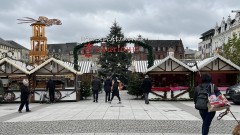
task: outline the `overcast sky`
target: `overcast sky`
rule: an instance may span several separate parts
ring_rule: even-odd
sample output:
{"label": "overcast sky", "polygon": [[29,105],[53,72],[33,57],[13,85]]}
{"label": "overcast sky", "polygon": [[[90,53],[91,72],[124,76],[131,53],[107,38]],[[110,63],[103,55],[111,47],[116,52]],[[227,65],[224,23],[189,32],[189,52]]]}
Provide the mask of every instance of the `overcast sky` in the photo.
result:
{"label": "overcast sky", "polygon": [[86,38],[97,38],[106,37],[115,19],[122,28],[125,36],[126,37],[136,38],[139,33],[144,38],[159,40],[176,40],[181,38],[185,47],[187,46],[193,49],[197,49],[201,34],[215,26],[216,22],[221,23],[223,17],[227,18],[230,15],[232,19],[236,15],[230,11],[235,10],[240,10],[240,0],[0,0],[0,37],[6,40],[13,40],[23,45],[28,48],[30,48],[30,37],[32,33],[30,24],[16,24],[18,23],[17,19],[27,17],[38,19],[39,16],[45,16],[51,19],[56,18],[62,21],[62,26],[52,26],[46,28],[46,35],[49,43],[84,42]]}

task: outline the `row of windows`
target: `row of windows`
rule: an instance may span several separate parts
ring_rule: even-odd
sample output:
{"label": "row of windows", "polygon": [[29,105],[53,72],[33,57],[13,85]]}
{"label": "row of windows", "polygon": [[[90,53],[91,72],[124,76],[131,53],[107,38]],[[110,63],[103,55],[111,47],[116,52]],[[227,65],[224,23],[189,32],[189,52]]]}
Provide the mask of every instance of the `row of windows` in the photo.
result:
{"label": "row of windows", "polygon": [[0,49],[10,50],[14,51],[15,49],[4,45],[0,45]]}
{"label": "row of windows", "polygon": [[207,49],[211,47],[211,43],[209,43],[202,46],[199,46],[198,49],[198,51],[201,51],[203,49]]}
{"label": "row of windows", "polygon": [[[157,51],[168,51],[169,47],[155,47],[154,50]],[[173,47],[170,47],[175,51],[182,51],[180,50],[182,49],[177,46]]]}

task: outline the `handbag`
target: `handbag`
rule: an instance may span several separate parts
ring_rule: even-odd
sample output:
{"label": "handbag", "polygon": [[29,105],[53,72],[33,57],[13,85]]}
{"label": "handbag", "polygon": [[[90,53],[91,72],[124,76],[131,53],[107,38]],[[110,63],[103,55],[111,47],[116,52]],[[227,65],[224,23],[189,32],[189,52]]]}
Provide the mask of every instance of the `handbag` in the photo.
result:
{"label": "handbag", "polygon": [[229,102],[223,94],[221,94],[217,96],[216,95],[214,91],[214,84],[211,84],[211,94],[208,99],[209,100],[208,105],[208,112],[220,111],[221,110],[228,109],[230,108],[230,104]]}

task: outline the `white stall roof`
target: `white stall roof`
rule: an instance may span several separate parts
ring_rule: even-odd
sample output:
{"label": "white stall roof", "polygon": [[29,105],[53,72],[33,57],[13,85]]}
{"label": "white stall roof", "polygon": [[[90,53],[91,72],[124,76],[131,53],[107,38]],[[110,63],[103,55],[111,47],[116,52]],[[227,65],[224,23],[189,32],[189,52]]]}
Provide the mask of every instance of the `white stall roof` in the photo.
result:
{"label": "white stall roof", "polygon": [[160,61],[156,63],[155,62],[153,66],[147,69],[147,72],[151,71],[159,66],[165,62],[170,59],[171,60],[175,62],[185,68],[189,70],[189,71],[193,71],[189,66],[177,59],[170,55]]}
{"label": "white stall roof", "polygon": [[240,71],[240,67],[235,64],[229,60],[219,55],[215,55],[215,56],[208,58],[205,59],[199,62],[198,63],[197,61],[198,70],[197,68],[196,65],[191,68],[195,71],[198,71],[199,68],[200,71],[201,69],[217,59],[219,59],[228,64],[236,69]]}
{"label": "white stall roof", "polygon": [[[80,61],[79,60],[78,65],[80,69],[80,71],[78,72],[85,73],[91,73],[91,68],[95,68],[95,64],[96,65],[94,62],[90,61]],[[63,62],[66,63],[67,65],[74,66],[74,64],[70,62]]]}
{"label": "white stall roof", "polygon": [[[135,72],[147,73],[145,72],[147,72],[148,62],[147,60],[143,61],[135,61],[134,64]],[[160,62],[161,61],[163,60],[154,60],[154,65]]]}
{"label": "white stall roof", "polygon": [[6,57],[4,59],[3,57],[0,61],[0,64],[6,62],[12,65],[13,66],[26,74],[30,74],[30,72],[29,71],[33,69],[34,69],[34,67],[30,65],[27,65],[26,63],[16,60]]}
{"label": "white stall roof", "polygon": [[52,57],[46,60],[46,61],[41,64],[37,66],[31,71],[30,70],[30,74],[31,74],[37,71],[43,67],[48,64],[52,61],[60,65],[66,69],[70,71],[75,74],[79,74],[79,75],[83,73],[78,71],[77,72],[74,68],[74,65],[70,63],[59,60]]}

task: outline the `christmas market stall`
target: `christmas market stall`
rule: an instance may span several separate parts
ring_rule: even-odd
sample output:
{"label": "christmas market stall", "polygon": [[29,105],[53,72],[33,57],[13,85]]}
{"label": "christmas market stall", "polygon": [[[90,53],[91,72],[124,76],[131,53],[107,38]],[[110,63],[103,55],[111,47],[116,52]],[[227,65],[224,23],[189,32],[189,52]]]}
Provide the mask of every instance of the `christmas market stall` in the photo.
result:
{"label": "christmas market stall", "polygon": [[23,79],[28,78],[30,73],[29,71],[33,69],[35,67],[26,64],[23,62],[15,60],[9,57],[5,57],[0,60],[0,77],[3,88],[3,102],[20,102],[20,84],[21,84]]}
{"label": "christmas market stall", "polygon": [[239,76],[240,71],[240,67],[235,64],[229,60],[217,54],[218,55],[212,56],[214,57],[207,58],[199,62],[196,63],[198,64],[192,67],[192,69],[197,72],[195,72],[195,86],[197,86],[201,81],[199,73],[202,74],[207,73],[211,75],[212,77],[212,81],[218,88],[223,94],[225,94],[228,87],[233,85],[236,84]]}
{"label": "christmas market stall", "polygon": [[[153,84],[152,91],[149,95],[150,100],[151,99],[170,99],[185,98],[189,99],[189,91],[192,86],[193,72],[193,70],[188,66],[182,62],[170,55],[165,58],[161,60],[155,60],[154,65],[151,67],[147,69],[145,68],[148,66],[146,65],[141,67],[140,65],[136,65],[140,70],[141,68],[144,74],[149,74],[149,75],[152,80]],[[144,72],[143,69],[146,69],[145,71]]]}
{"label": "christmas market stall", "polygon": [[85,99],[91,95],[91,82],[93,78],[94,73],[95,75],[97,74],[99,69],[96,63],[97,62],[89,61],[79,61],[78,64],[80,68],[80,72],[82,73],[81,77],[81,81],[80,83],[81,89],[80,93],[81,97],[80,97],[81,99],[85,98]]}
{"label": "christmas market stall", "polygon": [[71,63],[62,61],[55,58],[51,57],[41,64],[39,65],[34,69],[30,71],[31,76],[32,80],[30,81],[34,84],[32,84],[32,89],[34,89],[34,101],[39,102],[41,93],[45,92],[46,90],[46,84],[49,79],[53,79],[56,88],[55,91],[55,100],[56,102],[61,101],[75,101],[79,100],[80,93],[79,95],[80,86],[77,83],[78,76],[82,74],[81,72],[77,71],[73,68],[75,66]]}

